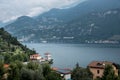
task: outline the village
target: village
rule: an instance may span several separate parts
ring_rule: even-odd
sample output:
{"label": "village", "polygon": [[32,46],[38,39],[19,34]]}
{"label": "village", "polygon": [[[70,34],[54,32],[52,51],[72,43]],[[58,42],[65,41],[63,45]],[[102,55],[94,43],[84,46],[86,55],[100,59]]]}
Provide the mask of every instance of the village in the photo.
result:
{"label": "village", "polygon": [[[93,61],[91,62],[86,66],[89,70],[91,74],[92,72],[92,79],[95,80],[98,78],[101,78],[104,74],[105,69],[107,65],[108,65],[112,66],[115,76],[118,76],[119,74],[119,68],[117,64],[113,62],[107,61]],[[29,56],[29,61],[27,62],[23,62],[24,65],[26,65],[30,62],[36,63],[36,62],[40,64],[45,64],[43,63],[47,64],[45,63],[50,64],[52,65],[54,62],[51,54],[47,52],[47,53],[44,54],[44,56],[42,56],[38,53],[33,54]],[[73,69],[67,68],[62,69],[64,68],[53,67],[55,66],[49,66],[52,68],[50,69],[56,72],[61,76],[63,80],[73,80],[72,78],[73,72],[72,74]],[[4,64],[4,68],[9,68],[9,65],[8,64]]]}
{"label": "village", "polygon": [[[112,66],[114,71],[115,75],[118,76],[118,72],[119,73],[117,64],[113,63],[114,62],[104,61],[91,61],[93,62],[89,63],[87,67],[93,75],[92,77],[93,79],[94,80],[97,78],[101,78],[103,75],[105,67],[108,65]],[[30,55],[30,60],[34,62],[40,62],[38,63],[47,62],[45,61],[50,62],[52,60],[53,61],[52,57],[50,53],[46,53],[43,55],[45,55],[44,59],[40,54],[36,54]],[[66,68],[64,69],[53,67],[50,68],[60,74],[63,79],[66,80],[72,80],[71,76],[72,74],[71,75],[72,71],[71,73],[72,69]]]}
{"label": "village", "polygon": [[[92,74],[92,79],[95,80],[98,78],[101,78],[103,76],[104,72],[106,66],[108,65],[112,66],[112,67],[114,71],[114,73],[117,77],[119,73],[119,68],[118,67],[115,63],[107,61],[93,61],[87,65],[87,67]],[[34,54],[30,55],[29,59],[30,57],[30,61],[35,62],[42,64],[44,63],[48,63],[52,61],[53,61],[52,56],[50,53],[45,53],[43,58],[40,54]],[[51,65],[51,69],[56,72],[61,76],[63,80],[72,80],[72,69],[67,68],[63,69],[55,67],[52,67]],[[9,68],[9,65],[8,64],[4,64],[4,68]],[[22,64],[27,64],[30,62],[25,62]]]}

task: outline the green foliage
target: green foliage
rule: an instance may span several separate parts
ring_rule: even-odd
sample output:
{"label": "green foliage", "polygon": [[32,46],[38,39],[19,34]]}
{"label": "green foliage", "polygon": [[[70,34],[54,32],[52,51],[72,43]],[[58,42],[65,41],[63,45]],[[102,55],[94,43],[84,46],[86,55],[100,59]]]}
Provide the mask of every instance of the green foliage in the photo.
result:
{"label": "green foliage", "polygon": [[51,64],[52,66],[53,62],[53,60],[52,58],[49,62],[49,64]]}
{"label": "green foliage", "polygon": [[25,45],[24,47],[20,42],[18,42],[16,38],[11,36],[9,33],[4,30],[4,28],[0,28],[0,51],[1,55],[3,58],[6,64],[7,63],[8,63],[16,61],[16,60],[25,62],[26,61],[30,60],[29,59],[30,54],[37,53],[33,50],[28,49]]}
{"label": "green foliage", "polygon": [[3,76],[5,72],[4,65],[3,61],[0,61],[0,80],[2,80]]}
{"label": "green foliage", "polygon": [[21,80],[19,79],[20,75],[20,71],[17,64],[15,63],[11,63],[10,66],[9,75],[8,76],[8,80]]}
{"label": "green foliage", "polygon": [[9,76],[8,74],[8,80],[45,80],[44,76],[43,75],[43,71],[41,65],[37,63],[31,62],[26,65],[24,65],[19,61],[15,61],[15,62],[10,64],[10,70],[8,72]]}
{"label": "green foliage", "polygon": [[[0,80],[2,80],[4,74],[7,74],[7,80],[60,80],[60,76],[58,76],[58,74],[54,72],[53,73],[50,67],[50,65],[46,64],[42,64],[42,65],[38,63],[34,62],[30,62],[26,65],[23,65],[22,62],[30,61],[29,60],[29,56],[32,54],[36,53],[35,50],[31,50],[27,48],[28,47],[22,45],[22,44],[18,42],[16,38],[13,37],[7,32],[3,30],[5,29],[1,28],[0,29]],[[4,66],[5,63],[10,64],[9,68],[5,71]]]}
{"label": "green foliage", "polygon": [[3,54],[4,58],[4,62],[6,63],[9,63],[11,60],[11,54],[7,53],[5,53]]}
{"label": "green foliage", "polygon": [[46,80],[62,80],[61,76],[59,76],[61,75],[53,71],[51,73],[46,76]]}
{"label": "green foliage", "polygon": [[44,64],[42,65],[43,69],[43,75],[46,77],[50,72],[51,74],[51,69],[49,65],[50,64]]}
{"label": "green foliage", "polygon": [[[42,66],[41,68],[40,64],[32,62],[29,63],[25,66],[18,66],[18,67],[20,71],[19,79],[22,80],[44,80],[44,78],[42,72]],[[16,65],[22,65],[20,63]]]}
{"label": "green foliage", "polygon": [[51,69],[49,64],[44,64],[42,65],[43,71],[43,76],[44,76],[46,80],[62,80],[61,76],[59,76],[61,75],[52,70]]}
{"label": "green foliage", "polygon": [[60,75],[55,72],[51,70],[50,66],[47,64],[42,64],[42,65],[38,63],[34,62],[30,62],[26,65],[24,65],[19,61],[14,61],[16,62],[12,62],[10,65],[10,69],[8,71],[8,76],[7,80],[62,80],[60,76]]}
{"label": "green foliage", "polygon": [[36,70],[34,72],[34,70],[23,68],[21,71],[21,75],[20,80],[44,80],[44,78],[41,72],[42,71]]}
{"label": "green foliage", "polygon": [[[22,62],[29,61],[29,56],[32,54],[36,53],[35,50],[31,50],[27,48],[28,47],[22,45],[22,44],[18,42],[16,38],[13,37],[7,32],[3,30],[5,29],[1,28],[0,29],[0,80],[2,80],[4,74],[7,74],[7,80],[60,80],[60,76],[58,76],[58,74],[54,72],[53,73],[50,67],[50,65],[46,64],[42,64],[42,65],[38,63],[34,62],[30,62],[26,65],[23,65]],[[4,64],[5,63],[10,64],[9,69],[6,69],[6,72],[4,68]],[[4,63],[2,62],[4,61]]]}
{"label": "green foliage", "polygon": [[33,73],[35,73],[31,70],[24,68],[21,70],[20,80],[33,80]]}
{"label": "green foliage", "polygon": [[40,64],[39,64],[36,62],[30,62],[27,64],[27,68],[33,70],[39,69],[41,67]]}
{"label": "green foliage", "polygon": [[76,66],[77,67],[73,69],[72,74],[72,79],[75,80],[92,80],[92,75],[88,69],[83,68],[79,67],[79,64],[77,62]]}
{"label": "green foliage", "polygon": [[112,66],[111,65],[107,65],[105,68],[103,75],[104,76],[100,79],[103,80],[118,80],[120,79],[116,76]]}

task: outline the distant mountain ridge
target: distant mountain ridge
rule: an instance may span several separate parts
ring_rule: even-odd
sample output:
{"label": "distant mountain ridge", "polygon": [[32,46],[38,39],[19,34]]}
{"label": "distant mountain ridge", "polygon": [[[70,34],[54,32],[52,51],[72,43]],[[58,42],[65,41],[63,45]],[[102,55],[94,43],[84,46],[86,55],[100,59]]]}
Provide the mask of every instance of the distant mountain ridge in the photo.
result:
{"label": "distant mountain ridge", "polygon": [[[74,7],[66,9],[53,9],[34,18],[29,17],[27,16],[23,16],[19,18],[14,22],[6,26],[5,27],[6,30],[10,32],[15,36],[17,36],[20,41],[29,42],[41,42],[45,41],[50,42],[56,42],[81,43],[86,43],[90,42],[92,43],[96,42],[101,43],[105,41],[112,41],[119,42],[120,40],[120,31],[119,33],[120,27],[120,0],[88,0]],[[116,37],[117,35],[117,39]]]}

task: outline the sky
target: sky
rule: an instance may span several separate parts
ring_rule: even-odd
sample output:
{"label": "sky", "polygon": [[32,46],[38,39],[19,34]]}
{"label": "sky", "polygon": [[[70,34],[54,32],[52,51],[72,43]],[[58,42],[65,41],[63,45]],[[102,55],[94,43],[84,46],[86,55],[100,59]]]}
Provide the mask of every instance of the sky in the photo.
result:
{"label": "sky", "polygon": [[17,17],[24,16],[29,16],[31,17],[36,16],[43,13],[44,12],[45,12],[53,8],[64,8],[69,7],[71,6],[79,3],[84,1],[86,0],[0,0],[0,22],[4,22],[3,23],[16,19]]}

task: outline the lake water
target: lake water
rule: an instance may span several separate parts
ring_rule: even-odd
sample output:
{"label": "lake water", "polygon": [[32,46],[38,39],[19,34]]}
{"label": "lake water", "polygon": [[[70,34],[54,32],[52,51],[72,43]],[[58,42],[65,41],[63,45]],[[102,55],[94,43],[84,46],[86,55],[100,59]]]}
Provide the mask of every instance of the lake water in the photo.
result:
{"label": "lake water", "polygon": [[54,62],[53,66],[55,67],[64,68],[72,68],[76,66],[74,65],[78,62],[81,67],[85,67],[92,61],[110,61],[115,62],[119,64],[120,64],[120,45],[116,45],[108,44],[109,45],[103,44],[50,44],[34,43],[24,43],[28,48],[33,49],[33,48],[39,53],[43,56],[45,55],[43,54],[47,52],[51,53],[53,60],[54,58]]}

